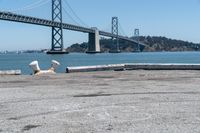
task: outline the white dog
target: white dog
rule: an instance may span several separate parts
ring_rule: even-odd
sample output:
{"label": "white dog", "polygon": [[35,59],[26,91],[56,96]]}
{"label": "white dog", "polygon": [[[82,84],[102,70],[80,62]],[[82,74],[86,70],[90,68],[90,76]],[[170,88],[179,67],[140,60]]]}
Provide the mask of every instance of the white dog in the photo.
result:
{"label": "white dog", "polygon": [[56,69],[60,64],[60,63],[54,60],[52,60],[52,63],[50,69],[46,70],[41,70],[39,66],[38,61],[34,61],[29,64],[30,67],[32,68],[34,75],[49,74],[55,74]]}

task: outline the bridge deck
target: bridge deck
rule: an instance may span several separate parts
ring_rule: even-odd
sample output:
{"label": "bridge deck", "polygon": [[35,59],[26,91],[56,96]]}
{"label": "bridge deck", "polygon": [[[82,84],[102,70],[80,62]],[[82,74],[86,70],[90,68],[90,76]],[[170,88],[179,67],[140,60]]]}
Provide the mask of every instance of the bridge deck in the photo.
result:
{"label": "bridge deck", "polygon": [[[22,15],[16,14],[9,12],[4,12],[0,11],[0,20],[3,20],[17,22],[31,24],[44,26],[53,27],[63,27],[63,29],[71,30],[76,31],[87,33],[95,33],[95,30],[91,28],[84,27],[71,24],[65,23],[54,22],[54,21],[44,19],[33,17]],[[118,36],[108,32],[103,31],[99,31],[99,35],[110,37],[114,37],[114,38],[118,37],[120,39],[135,43],[137,43],[138,42],[134,40],[124,36]],[[140,45],[146,45],[141,43],[140,43]]]}

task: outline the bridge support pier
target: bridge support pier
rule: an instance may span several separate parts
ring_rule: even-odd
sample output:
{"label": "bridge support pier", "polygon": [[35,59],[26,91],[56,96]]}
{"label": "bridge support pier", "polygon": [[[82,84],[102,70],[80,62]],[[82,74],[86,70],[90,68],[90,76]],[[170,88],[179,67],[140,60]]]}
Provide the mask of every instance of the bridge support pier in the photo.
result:
{"label": "bridge support pier", "polygon": [[89,33],[88,44],[88,51],[85,52],[87,53],[91,53],[89,54],[96,53],[100,53],[101,52],[100,49],[100,41],[99,37],[100,39],[99,34],[99,30],[97,28],[93,28],[95,31],[95,33]]}

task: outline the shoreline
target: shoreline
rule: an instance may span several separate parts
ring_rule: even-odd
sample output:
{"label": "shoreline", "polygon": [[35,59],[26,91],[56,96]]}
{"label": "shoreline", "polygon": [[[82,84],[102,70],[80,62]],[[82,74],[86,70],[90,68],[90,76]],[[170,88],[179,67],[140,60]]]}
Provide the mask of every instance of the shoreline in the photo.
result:
{"label": "shoreline", "polygon": [[[86,72],[105,71],[117,71],[142,70],[200,70],[200,64],[192,64],[174,63],[127,63],[123,64],[115,64],[99,65],[87,66],[83,66],[67,67],[65,73],[69,73]],[[23,75],[21,71],[22,70],[3,70],[5,71],[0,71],[0,75]]]}

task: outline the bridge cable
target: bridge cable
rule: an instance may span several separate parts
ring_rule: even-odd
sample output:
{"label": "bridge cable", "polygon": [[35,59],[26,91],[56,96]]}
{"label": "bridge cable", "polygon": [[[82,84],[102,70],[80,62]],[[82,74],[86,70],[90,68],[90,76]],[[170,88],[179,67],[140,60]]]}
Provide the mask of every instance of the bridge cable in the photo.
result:
{"label": "bridge cable", "polygon": [[108,24],[104,27],[101,28],[102,31],[105,31],[111,33],[111,23]]}
{"label": "bridge cable", "polygon": [[52,0],[39,0],[35,2],[25,6],[25,7],[20,8],[13,10],[9,10],[9,12],[17,12],[31,10],[35,8],[41,7],[42,6],[50,2]]}
{"label": "bridge cable", "polygon": [[80,26],[80,24],[67,12],[65,8],[62,8],[64,12],[75,24]]}
{"label": "bridge cable", "polygon": [[83,26],[89,27],[87,24],[82,21],[80,17],[78,17],[78,15],[76,13],[67,1],[68,0],[63,0],[64,2],[69,8],[72,13],[78,20]]}
{"label": "bridge cable", "polygon": [[127,36],[127,35],[124,31],[120,23],[119,24],[119,30],[122,35]]}

